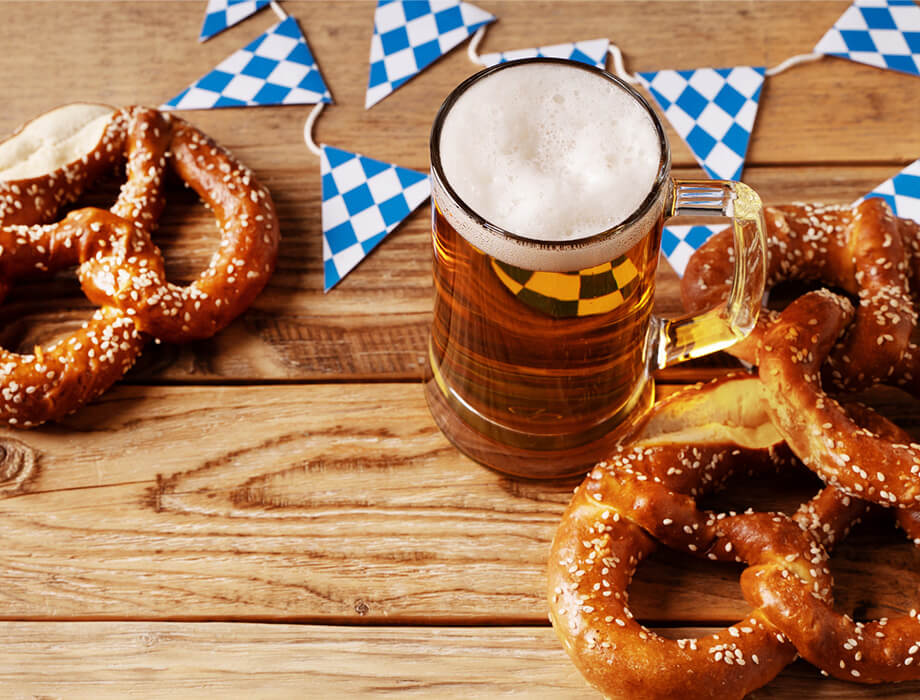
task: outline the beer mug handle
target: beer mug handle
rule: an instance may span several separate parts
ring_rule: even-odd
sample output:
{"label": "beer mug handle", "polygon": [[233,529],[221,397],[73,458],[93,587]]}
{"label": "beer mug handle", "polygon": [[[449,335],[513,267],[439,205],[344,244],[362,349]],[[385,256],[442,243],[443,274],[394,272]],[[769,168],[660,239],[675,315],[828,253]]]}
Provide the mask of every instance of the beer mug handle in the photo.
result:
{"label": "beer mug handle", "polygon": [[700,314],[670,319],[656,319],[657,338],[653,338],[653,361],[661,368],[689,359],[712,353],[730,346],[750,333],[756,323],[761,307],[765,281],[765,228],[762,202],[756,192],[743,183],[718,180],[674,180],[671,199],[665,213],[675,217],[686,216],[706,217],[721,216],[731,218],[734,236],[733,249],[725,251],[727,255],[734,254],[734,277],[728,297],[722,304]]}

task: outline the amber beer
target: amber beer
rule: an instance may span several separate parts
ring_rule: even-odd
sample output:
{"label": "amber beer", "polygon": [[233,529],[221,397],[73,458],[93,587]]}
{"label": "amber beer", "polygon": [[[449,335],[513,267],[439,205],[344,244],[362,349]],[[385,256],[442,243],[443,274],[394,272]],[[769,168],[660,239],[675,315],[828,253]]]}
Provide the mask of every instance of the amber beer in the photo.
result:
{"label": "amber beer", "polygon": [[651,315],[662,227],[676,197],[669,175],[669,151],[661,124],[643,98],[607,73],[564,61],[537,59],[491,68],[463,83],[444,103],[432,129],[432,215],[435,298],[425,395],[438,426],[464,452],[486,465],[520,476],[545,477],[582,472],[633,431],[653,401],[652,369],[677,355],[694,356],[693,320],[669,328]]}
{"label": "amber beer", "polygon": [[[662,222],[654,220],[639,242],[614,260],[607,260],[586,270],[569,273],[523,270],[485,254],[467,241],[440,212],[434,212],[434,275],[436,294],[430,345],[430,362],[443,384],[464,400],[458,408],[463,418],[484,434],[517,447],[575,451],[586,442],[609,434],[611,421],[618,422],[640,402],[652,399],[645,391],[648,368],[646,348]],[[546,280],[546,294],[508,281],[528,282],[536,278]],[[621,287],[612,273],[614,266],[623,270]],[[590,310],[578,314],[579,305]],[[592,301],[599,310],[592,313]]]}

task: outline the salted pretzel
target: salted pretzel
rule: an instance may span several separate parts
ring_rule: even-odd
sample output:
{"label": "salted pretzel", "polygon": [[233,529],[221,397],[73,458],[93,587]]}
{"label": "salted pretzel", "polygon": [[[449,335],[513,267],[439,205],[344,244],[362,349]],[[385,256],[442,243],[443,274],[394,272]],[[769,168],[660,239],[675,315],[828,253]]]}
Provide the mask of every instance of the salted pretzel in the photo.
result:
{"label": "salted pretzel", "polygon": [[[0,350],[0,417],[16,427],[28,427],[63,416],[100,394],[132,366],[148,337],[175,343],[212,336],[250,305],[272,274],[279,241],[279,228],[271,197],[253,174],[213,141],[183,120],[139,107],[116,111],[100,105],[69,105],[42,116],[0,145],[0,301],[15,280],[75,266],[86,297],[101,307],[80,330],[28,355]],[[208,266],[192,284],[184,287],[167,282],[162,254],[149,237],[164,206],[163,183],[167,163],[214,211],[222,239]],[[49,223],[63,206],[75,200],[94,180],[123,159],[127,176],[115,205],[108,211],[90,207],[73,211],[56,223]]]}
{"label": "salted pretzel", "polygon": [[[837,612],[825,601],[819,601],[799,582],[793,579],[778,577],[772,572],[750,576],[746,572],[742,576],[742,592],[749,603],[758,607],[766,619],[790,639],[801,656],[827,673],[841,679],[870,683],[916,680],[920,677],[916,664],[920,662],[920,619],[916,607],[906,615],[863,623]],[[866,407],[856,404],[847,404],[845,408],[859,426],[890,442],[909,443],[910,437],[904,431]],[[920,508],[896,510],[897,522],[916,545],[920,546]],[[805,522],[810,531],[821,536],[824,524],[822,516],[815,512]],[[828,488],[824,493],[843,494],[838,489]],[[854,507],[866,502],[853,499]],[[830,549],[829,542],[821,541],[825,548]]]}
{"label": "salted pretzel", "polygon": [[[655,700],[678,697],[739,698],[772,680],[799,652],[833,676],[861,682],[920,678],[911,656],[920,642],[920,624],[915,610],[903,620],[860,624],[834,613],[827,552],[865,512],[868,503],[827,486],[792,517],[773,513],[720,514],[698,510],[694,500],[736,471],[787,463],[790,459],[767,412],[762,382],[752,377],[729,377],[681,391],[656,406],[637,443],[596,466],[576,492],[555,536],[550,556],[548,594],[551,620],[564,646],[584,677],[608,697]],[[705,638],[672,640],[661,637],[636,621],[628,607],[627,587],[639,562],[655,549],[655,540],[690,554],[712,560],[748,562],[742,577],[742,591],[755,608],[750,617]],[[876,430],[891,435],[898,430],[873,413]]]}
{"label": "salted pretzel", "polygon": [[[767,243],[766,289],[788,280],[816,281],[838,288],[859,299],[854,321],[830,353],[824,372],[826,381],[841,389],[858,390],[883,382],[915,385],[920,394],[920,351],[909,340],[918,320],[911,294],[920,292],[920,227],[913,221],[894,217],[883,199],[871,198],[853,207],[800,204],[765,208]],[[685,306],[692,311],[706,308],[726,297],[731,285],[732,244],[730,230],[715,235],[690,257],[680,288]],[[765,310],[751,335],[726,351],[756,365],[763,334],[778,313]]]}
{"label": "salted pretzel", "polygon": [[838,402],[825,393],[821,385],[820,369],[830,349],[852,317],[854,311],[848,301],[824,289],[803,295],[783,311],[779,319],[763,336],[759,371],[767,393],[767,409],[774,424],[796,455],[825,481],[853,495],[882,504],[913,508],[920,507],[920,445],[908,440],[894,442],[858,425]]}

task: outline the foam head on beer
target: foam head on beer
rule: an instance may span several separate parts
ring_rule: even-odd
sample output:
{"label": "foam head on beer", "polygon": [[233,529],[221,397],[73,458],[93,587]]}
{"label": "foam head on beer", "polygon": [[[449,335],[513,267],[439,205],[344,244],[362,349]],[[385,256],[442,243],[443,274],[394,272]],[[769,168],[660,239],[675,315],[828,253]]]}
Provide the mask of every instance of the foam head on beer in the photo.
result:
{"label": "foam head on beer", "polygon": [[588,237],[613,227],[639,208],[654,185],[661,159],[661,148],[656,128],[642,104],[615,83],[601,75],[572,65],[535,63],[518,65],[494,72],[470,86],[452,106],[443,123],[439,144],[442,171],[448,183],[468,207],[487,221],[518,236],[544,241],[569,241]]}

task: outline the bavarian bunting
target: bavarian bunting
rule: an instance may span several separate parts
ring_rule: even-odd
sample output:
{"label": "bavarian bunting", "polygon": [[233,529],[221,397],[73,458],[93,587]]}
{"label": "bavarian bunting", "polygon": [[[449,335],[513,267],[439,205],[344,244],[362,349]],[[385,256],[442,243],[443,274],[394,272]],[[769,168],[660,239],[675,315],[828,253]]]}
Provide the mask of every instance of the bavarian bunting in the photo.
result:
{"label": "bavarian bunting", "polygon": [[496,20],[494,16],[471,4],[457,0],[379,0],[375,13],[370,55],[370,68],[365,107],[369,108],[393,92],[426,67],[469,37],[482,26]]}
{"label": "bavarian bunting", "polygon": [[605,68],[609,43],[609,39],[597,39],[574,42],[502,52],[483,54],[479,57],[484,67],[519,59],[537,57],[546,57],[567,59],[591,65],[603,69]]}
{"label": "bavarian bunting", "polygon": [[412,212],[427,199],[431,191],[427,174],[404,168],[323,144],[321,150],[323,255],[324,269],[324,290],[329,291]]}
{"label": "bavarian bunting", "polygon": [[332,98],[297,22],[293,17],[288,17],[261,35],[244,48],[237,51],[223,61],[218,66],[163,105],[161,109],[204,109],[224,107],[288,104],[313,104],[319,102],[332,103]]}

